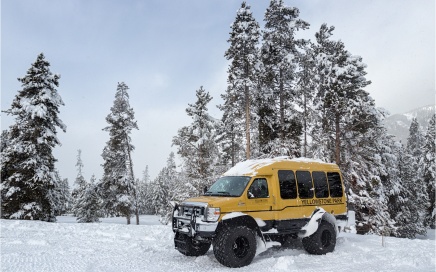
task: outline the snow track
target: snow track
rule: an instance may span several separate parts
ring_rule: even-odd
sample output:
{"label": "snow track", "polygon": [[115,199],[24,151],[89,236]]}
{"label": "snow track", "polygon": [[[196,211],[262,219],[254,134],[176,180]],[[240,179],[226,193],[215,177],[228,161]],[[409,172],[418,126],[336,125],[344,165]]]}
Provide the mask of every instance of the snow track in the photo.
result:
{"label": "snow track", "polygon": [[[232,271],[217,262],[211,249],[204,257],[186,257],[173,248],[173,234],[169,226],[155,225],[125,225],[117,223],[97,223],[87,224],[65,223],[49,223],[34,221],[1,220],[1,271],[22,272],[29,271],[59,271],[64,272],[75,271],[178,271]],[[291,248],[273,247],[255,257],[251,265],[236,270],[239,271],[264,271],[267,267],[276,271],[350,271],[354,270],[365,271],[435,271],[435,249],[434,230],[431,230],[428,237],[413,240],[385,237],[386,247],[382,246],[381,237],[372,235],[343,234],[338,238],[336,250],[332,253],[321,256],[310,255],[305,252],[300,243],[296,242]],[[158,224],[156,220],[147,224]]]}

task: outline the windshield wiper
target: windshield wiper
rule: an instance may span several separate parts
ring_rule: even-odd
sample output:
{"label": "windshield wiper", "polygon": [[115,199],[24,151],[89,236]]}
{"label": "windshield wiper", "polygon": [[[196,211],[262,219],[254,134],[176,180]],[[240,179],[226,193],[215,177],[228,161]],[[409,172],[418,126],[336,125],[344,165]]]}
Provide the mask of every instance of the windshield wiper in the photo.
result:
{"label": "windshield wiper", "polygon": [[225,191],[214,192],[208,191],[203,195],[218,196],[230,196],[230,193]]}
{"label": "windshield wiper", "polygon": [[226,191],[220,191],[216,193],[219,193],[217,194],[224,195],[230,195],[230,193]]}

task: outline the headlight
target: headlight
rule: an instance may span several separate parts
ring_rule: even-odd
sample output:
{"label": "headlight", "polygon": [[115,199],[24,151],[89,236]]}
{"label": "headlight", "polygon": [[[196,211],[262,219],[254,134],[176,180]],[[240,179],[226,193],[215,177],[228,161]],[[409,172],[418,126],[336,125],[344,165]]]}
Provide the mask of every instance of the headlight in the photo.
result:
{"label": "headlight", "polygon": [[206,221],[211,222],[215,222],[219,219],[220,215],[220,208],[217,208],[207,207],[205,217]]}

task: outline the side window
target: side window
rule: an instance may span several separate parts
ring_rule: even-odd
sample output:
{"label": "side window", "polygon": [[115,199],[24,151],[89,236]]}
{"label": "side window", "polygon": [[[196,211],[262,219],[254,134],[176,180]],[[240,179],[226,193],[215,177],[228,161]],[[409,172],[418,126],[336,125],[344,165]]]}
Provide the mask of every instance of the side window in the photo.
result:
{"label": "side window", "polygon": [[341,180],[340,174],[337,172],[328,172],[327,175],[330,191],[330,196],[333,197],[342,197],[343,195],[342,185]]}
{"label": "side window", "polygon": [[297,198],[297,190],[295,176],[293,171],[289,170],[280,170],[279,169],[278,174],[280,189],[280,194],[282,199],[293,199]]}
{"label": "side window", "polygon": [[319,172],[313,171],[312,174],[315,190],[315,196],[318,198],[326,198],[329,196],[329,192],[328,187],[327,180],[325,172]]}
{"label": "side window", "polygon": [[303,199],[309,198],[313,198],[314,195],[313,190],[312,178],[310,172],[308,171],[297,171],[296,173],[298,185],[298,189],[299,197]]}
{"label": "side window", "polygon": [[254,180],[248,191],[248,198],[266,198],[269,196],[268,189],[268,184],[266,179],[264,178],[259,178]]}

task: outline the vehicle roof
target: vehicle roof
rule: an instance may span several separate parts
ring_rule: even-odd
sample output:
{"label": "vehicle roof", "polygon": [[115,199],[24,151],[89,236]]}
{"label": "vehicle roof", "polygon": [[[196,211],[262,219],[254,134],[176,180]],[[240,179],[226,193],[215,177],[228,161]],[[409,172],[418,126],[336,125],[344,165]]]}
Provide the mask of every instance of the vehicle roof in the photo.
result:
{"label": "vehicle roof", "polygon": [[317,160],[305,158],[297,158],[291,159],[288,157],[277,157],[275,158],[248,160],[244,161],[237,164],[226,172],[225,171],[224,176],[249,176],[268,175],[272,175],[274,170],[297,170],[320,171],[339,171],[339,167],[335,164],[322,162],[321,160]]}

